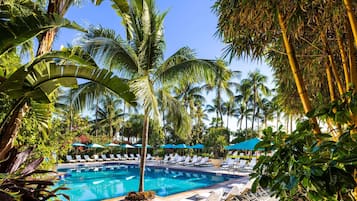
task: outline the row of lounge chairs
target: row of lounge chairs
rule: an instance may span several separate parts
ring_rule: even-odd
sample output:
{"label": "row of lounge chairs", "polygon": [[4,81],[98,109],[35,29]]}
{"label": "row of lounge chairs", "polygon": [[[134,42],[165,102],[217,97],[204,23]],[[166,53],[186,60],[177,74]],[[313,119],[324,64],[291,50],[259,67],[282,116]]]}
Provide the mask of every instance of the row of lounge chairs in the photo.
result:
{"label": "row of lounge chairs", "polygon": [[221,169],[228,170],[245,170],[249,171],[253,170],[253,169],[257,162],[257,160],[256,158],[252,158],[250,161],[242,159],[237,159],[239,158],[234,159],[230,158],[227,158],[221,165]]}
{"label": "row of lounge chairs", "polygon": [[[105,154],[102,154],[99,156],[95,154],[94,156],[93,154],[93,158],[90,158],[89,155],[85,155],[84,154],[83,159],[81,155],[75,155],[75,158],[72,158],[71,154],[66,156],[66,161],[71,163],[80,162],[92,162],[97,161],[101,162],[106,161],[110,161],[129,160],[139,160],[140,158],[140,154],[136,154],[136,156],[133,154],[122,154],[124,155],[118,154],[115,155],[110,153],[108,158]],[[150,155],[152,154],[148,154],[146,160],[154,160],[154,158]]]}
{"label": "row of lounge chairs", "polygon": [[213,166],[208,157],[203,157],[195,155],[193,157],[187,156],[181,156],[177,154],[173,155],[172,154],[170,155],[165,155],[163,160],[160,162],[167,164],[189,166],[195,166],[206,167]]}

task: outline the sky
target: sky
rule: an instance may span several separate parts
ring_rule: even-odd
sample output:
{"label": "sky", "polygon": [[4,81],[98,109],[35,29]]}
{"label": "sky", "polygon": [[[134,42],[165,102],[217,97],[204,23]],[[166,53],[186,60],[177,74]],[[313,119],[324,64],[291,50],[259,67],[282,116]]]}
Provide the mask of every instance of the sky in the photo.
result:
{"label": "sky", "polygon": [[[160,12],[169,11],[164,22],[164,33],[166,44],[165,58],[169,57],[181,47],[187,46],[195,50],[197,58],[206,59],[216,59],[221,57],[225,46],[215,34],[217,27],[217,23],[218,17],[213,12],[211,8],[216,1],[211,0],[156,0],[157,7]],[[100,26],[107,28],[113,29],[125,39],[124,32],[121,23],[121,18],[117,16],[115,12],[111,7],[111,2],[108,0],[104,0],[100,6],[94,6],[89,0],[85,0],[78,6],[72,6],[67,13],[65,17],[70,20],[72,20],[84,27],[88,27],[89,25]],[[261,73],[268,76],[268,85],[272,87],[272,74],[269,67],[262,62],[255,62],[248,59],[236,59],[228,66],[233,70],[238,70],[242,72],[242,78],[246,77],[247,73],[259,69]],[[72,44],[80,35],[80,33],[69,29],[61,29],[54,44],[54,49],[59,49],[61,45]],[[231,124],[230,127],[235,130],[235,125]]]}

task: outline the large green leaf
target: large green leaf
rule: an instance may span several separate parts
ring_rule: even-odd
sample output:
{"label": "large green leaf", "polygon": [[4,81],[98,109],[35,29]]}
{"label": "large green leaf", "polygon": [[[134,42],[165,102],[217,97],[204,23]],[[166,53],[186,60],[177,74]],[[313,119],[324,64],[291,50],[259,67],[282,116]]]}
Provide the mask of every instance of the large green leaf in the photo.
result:
{"label": "large green leaf", "polygon": [[81,31],[85,30],[77,24],[61,17],[62,16],[56,15],[46,15],[45,13],[35,12],[24,16],[20,16],[12,15],[9,7],[4,5],[0,7],[1,12],[0,27],[0,55],[9,50],[48,30],[53,28],[64,27],[76,29]]}
{"label": "large green leaf", "polygon": [[27,72],[24,67],[17,72],[0,86],[0,91],[3,91],[11,97],[16,99],[25,96],[31,97],[38,101],[44,101],[44,97],[50,95],[58,86],[66,86],[75,84],[73,79],[77,78],[81,78],[98,83],[108,88],[120,96],[126,101],[132,104],[135,104],[135,96],[129,89],[129,87],[125,80],[119,78],[107,70],[98,68],[94,66],[61,65],[50,63],[47,67],[37,66],[31,72]]}

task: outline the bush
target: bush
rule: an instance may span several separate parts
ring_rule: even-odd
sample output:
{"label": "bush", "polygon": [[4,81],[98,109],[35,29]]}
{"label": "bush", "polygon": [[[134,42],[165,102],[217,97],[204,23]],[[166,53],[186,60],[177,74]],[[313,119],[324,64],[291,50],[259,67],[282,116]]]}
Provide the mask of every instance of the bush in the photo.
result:
{"label": "bush", "polygon": [[258,143],[257,148],[264,148],[266,151],[275,153],[271,156],[261,156],[256,166],[254,167],[255,173],[251,174],[251,177],[256,178],[253,188],[253,192],[258,184],[263,187],[269,187],[274,194],[282,200],[296,200],[300,199],[305,200],[354,200],[352,194],[356,184],[354,177],[354,172],[357,167],[357,134],[352,134],[351,130],[347,130],[341,135],[337,141],[333,141],[331,135],[326,133],[317,135],[312,132],[312,127],[308,120],[297,124],[297,129],[290,135],[280,130],[273,132],[272,128],[268,128],[262,132],[265,136],[262,142]]}

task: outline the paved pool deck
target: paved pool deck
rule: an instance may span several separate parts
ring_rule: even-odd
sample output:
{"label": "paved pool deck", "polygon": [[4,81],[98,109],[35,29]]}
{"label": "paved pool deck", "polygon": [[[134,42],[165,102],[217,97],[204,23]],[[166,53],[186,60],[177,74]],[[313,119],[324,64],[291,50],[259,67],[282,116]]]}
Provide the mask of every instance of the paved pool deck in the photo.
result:
{"label": "paved pool deck", "polygon": [[[153,201],[179,201],[182,199],[191,197],[198,194],[206,194],[216,189],[221,188],[229,188],[230,185],[234,183],[242,183],[244,184],[248,182],[249,178],[249,172],[245,171],[244,172],[237,170],[231,171],[223,170],[218,167],[204,167],[186,166],[171,164],[162,163],[161,161],[150,161],[145,163],[147,167],[154,166],[164,167],[178,169],[193,171],[207,172],[211,173],[222,174],[237,175],[241,177],[234,178],[227,181],[210,186],[205,188],[197,189],[176,194],[168,196],[163,197],[157,196]],[[59,164],[57,168],[71,168],[83,166],[83,167],[100,166],[104,164],[112,164],[116,163],[125,164],[139,164],[139,161],[135,160],[127,160],[123,161],[115,161],[97,162],[75,163],[67,163]],[[120,197],[102,200],[105,201],[120,201],[124,200],[125,195]]]}

